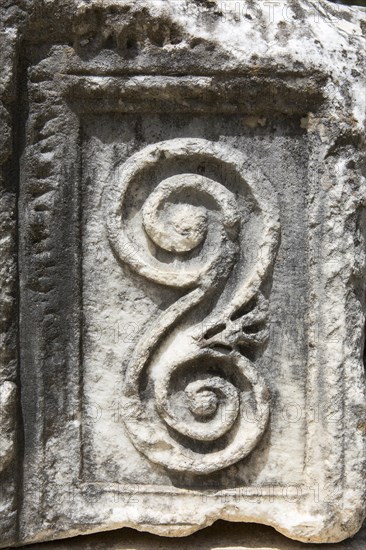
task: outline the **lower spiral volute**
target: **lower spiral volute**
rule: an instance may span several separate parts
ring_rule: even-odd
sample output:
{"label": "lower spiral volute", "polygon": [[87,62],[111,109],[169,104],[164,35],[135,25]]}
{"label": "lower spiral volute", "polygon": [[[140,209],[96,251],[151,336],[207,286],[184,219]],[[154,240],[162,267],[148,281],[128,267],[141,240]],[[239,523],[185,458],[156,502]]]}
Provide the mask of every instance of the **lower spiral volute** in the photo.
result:
{"label": "lower spiral volute", "polygon": [[183,362],[168,365],[157,373],[150,392],[151,400],[155,405],[154,424],[154,434],[146,442],[146,434],[138,429],[138,423],[143,422],[147,410],[152,411],[147,400],[144,404],[142,394],[139,401],[131,401],[129,411],[134,410],[135,422],[129,423],[129,430],[133,429],[135,445],[148,455],[150,459],[173,470],[195,473],[209,473],[233,464],[248,454],[253,448],[263,433],[269,416],[269,393],[265,384],[249,360],[234,352],[226,355],[210,349],[199,350]]}

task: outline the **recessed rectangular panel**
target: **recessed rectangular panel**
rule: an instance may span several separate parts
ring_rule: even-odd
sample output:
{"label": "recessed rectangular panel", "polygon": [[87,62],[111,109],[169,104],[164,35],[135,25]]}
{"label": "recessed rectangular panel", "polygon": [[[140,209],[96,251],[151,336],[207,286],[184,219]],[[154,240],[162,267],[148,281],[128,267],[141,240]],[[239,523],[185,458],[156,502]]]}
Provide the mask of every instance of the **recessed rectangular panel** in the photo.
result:
{"label": "recessed rectangular panel", "polygon": [[[83,121],[82,254],[83,259],[82,292],[84,324],[83,347],[83,478],[88,481],[214,489],[248,486],[301,484],[306,448],[306,377],[308,266],[307,248],[306,183],[307,140],[298,118],[290,121],[270,120],[251,129],[247,116],[144,115],[88,117]],[[259,374],[269,396],[270,421],[264,421],[266,403],[259,403],[256,411],[245,401],[238,412],[249,426],[264,423],[254,445],[221,464],[218,455],[244,435],[240,433],[238,417],[229,427],[235,408],[235,387],[225,391],[225,384],[235,383],[229,365],[217,372],[218,365],[203,365],[200,353],[212,351],[218,358],[240,353],[250,364],[250,368]],[[131,419],[130,397],[126,397],[126,378],[134,368],[135,354],[153,332],[155,340],[141,371],[137,398],[144,408],[153,410],[148,429],[167,431],[167,445],[172,445],[172,457],[159,458],[159,451],[149,456],[148,445],[129,432],[129,424],[141,422],[138,417]],[[157,409],[162,406],[154,394],[162,381],[148,381],[149,377],[160,377],[159,368],[170,370],[177,354],[180,359],[174,367],[182,378],[185,360],[197,354],[197,364],[182,386],[168,388],[168,400],[174,396],[168,419]],[[259,243],[260,234],[253,235],[254,228],[261,226],[263,214],[254,194],[264,178],[271,196],[267,214],[278,218],[272,223],[277,234],[272,252],[266,252],[267,242]],[[215,228],[224,207],[218,199],[229,202],[237,217],[236,228]],[[204,275],[213,281],[186,313],[179,312],[179,307],[205,285]],[[176,423],[194,421],[201,432],[187,436],[170,420],[173,413]],[[192,471],[184,471],[184,460],[174,463],[174,443],[182,454],[192,453]],[[188,285],[177,277],[193,271],[195,276],[211,262],[212,266]],[[118,201],[124,202],[115,233],[110,228]],[[232,300],[237,300],[230,313],[220,316],[220,310]],[[214,228],[205,227],[201,242],[200,223],[208,224],[212,212]],[[248,164],[251,189],[240,170]],[[284,451],[292,443],[291,470]],[[234,259],[229,262],[226,238],[233,249]],[[114,242],[126,230],[127,238],[121,245]],[[154,213],[147,212],[155,192]],[[178,311],[166,322],[168,308]],[[203,456],[209,471],[200,471]],[[228,230],[224,243],[220,245],[221,232]],[[256,283],[250,279],[263,266]],[[225,271],[222,277],[209,273],[214,270]],[[209,150],[224,151],[228,159]],[[239,292],[249,293],[240,303]],[[167,279],[153,280],[158,272]],[[136,165],[136,174],[125,172]],[[185,183],[186,174],[191,174],[193,179]],[[199,407],[195,414],[188,407]],[[302,165],[294,161],[301,156]],[[217,439],[211,434],[217,428]]]}

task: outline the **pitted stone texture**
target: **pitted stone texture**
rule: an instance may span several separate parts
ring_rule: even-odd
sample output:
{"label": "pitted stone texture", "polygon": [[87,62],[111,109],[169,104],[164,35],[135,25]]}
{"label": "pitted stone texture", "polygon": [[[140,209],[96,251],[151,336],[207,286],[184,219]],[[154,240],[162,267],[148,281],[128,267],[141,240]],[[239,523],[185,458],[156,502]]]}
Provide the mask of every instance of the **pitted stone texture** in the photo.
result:
{"label": "pitted stone texture", "polygon": [[[267,526],[251,524],[229,524],[220,521],[212,526],[186,538],[175,540],[158,537],[144,533],[134,532],[128,529],[107,533],[91,535],[68,540],[27,546],[23,550],[126,550],[172,550],[309,550],[311,545],[287,539]],[[366,543],[366,527],[364,526],[356,536],[341,543],[317,545],[321,550],[364,550]]]}
{"label": "pitted stone texture", "polygon": [[363,364],[365,313],[366,188],[364,177],[364,9],[335,6],[324,0],[296,0],[288,3],[151,0],[143,1],[24,0],[1,8],[2,39],[0,85],[2,119],[0,192],[1,258],[0,342],[1,450],[1,547],[129,527],[171,537],[188,535],[219,520],[266,523],[291,538],[312,543],[341,541],[358,531],[365,514],[365,381]]}
{"label": "pitted stone texture", "polygon": [[4,470],[14,458],[15,450],[15,424],[14,420],[16,417],[16,385],[6,380],[0,387],[0,416],[1,420],[0,443],[0,472]]}

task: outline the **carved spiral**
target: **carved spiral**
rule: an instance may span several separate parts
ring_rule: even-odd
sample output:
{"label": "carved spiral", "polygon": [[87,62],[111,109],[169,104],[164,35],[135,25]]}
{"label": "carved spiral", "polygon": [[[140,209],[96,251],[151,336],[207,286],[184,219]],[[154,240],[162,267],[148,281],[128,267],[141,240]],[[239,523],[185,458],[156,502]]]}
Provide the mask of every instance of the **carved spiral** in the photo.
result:
{"label": "carved spiral", "polygon": [[[159,248],[180,254],[190,252],[203,243],[200,256],[204,261],[199,265],[195,259],[170,266],[151,255],[147,247],[137,243],[124,225],[121,213],[123,202],[109,220],[109,232],[112,243],[118,255],[139,273],[149,279],[164,285],[178,287],[206,286],[217,277],[218,267],[222,262],[223,254],[228,259],[233,256],[236,246],[232,239],[239,219],[234,195],[221,184],[198,174],[181,174],[167,178],[160,183],[145,202],[142,212],[142,223],[146,233]],[[174,202],[183,192],[187,193],[192,192],[198,197],[209,199],[212,209],[209,216],[205,208],[191,204],[179,204]],[[210,217],[210,240],[206,239]],[[208,241],[215,244],[214,248],[207,246]]]}
{"label": "carved spiral", "polygon": [[[264,382],[252,363],[235,349],[225,353],[199,345],[192,330],[178,331],[174,329],[186,314],[227,279],[239,254],[240,213],[234,193],[217,181],[193,172],[181,173],[162,179],[145,200],[138,219],[140,230],[126,220],[125,209],[129,188],[141,173],[169,160],[201,159],[224,163],[242,177],[246,161],[235,151],[230,151],[205,140],[177,139],[150,146],[132,156],[121,171],[110,196],[110,208],[107,225],[110,242],[117,256],[141,275],[160,284],[188,289],[187,293],[164,311],[154,325],[137,345],[127,370],[124,385],[126,409],[125,425],[135,447],[153,461],[173,470],[194,473],[209,473],[235,463],[251,451],[263,433],[269,416],[269,393]],[[268,195],[268,182],[261,183],[254,194],[264,219],[260,258],[257,263],[238,287],[223,313],[225,317],[254,296],[273,257],[278,229],[278,215]],[[170,263],[159,256],[160,252],[174,256]],[[253,181],[246,172],[244,182],[251,188]]]}

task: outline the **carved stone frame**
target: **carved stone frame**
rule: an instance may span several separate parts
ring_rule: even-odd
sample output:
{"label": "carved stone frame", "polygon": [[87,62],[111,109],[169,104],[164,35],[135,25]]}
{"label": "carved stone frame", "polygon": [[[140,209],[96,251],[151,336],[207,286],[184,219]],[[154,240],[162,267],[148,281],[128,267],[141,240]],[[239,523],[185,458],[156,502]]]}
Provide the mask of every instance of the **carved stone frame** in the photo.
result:
{"label": "carved stone frame", "polygon": [[[52,75],[38,67],[29,67],[27,87],[23,86],[25,71],[14,57],[21,40],[17,38],[9,42],[8,68],[13,78],[3,102],[15,119],[6,123],[9,132],[17,128],[20,134],[9,140],[4,173],[11,173],[11,190],[4,179],[5,197],[1,208],[2,224],[8,228],[9,242],[1,260],[2,289],[9,289],[3,300],[6,339],[14,339],[9,354],[1,364],[5,380],[17,385],[20,395],[17,414],[9,407],[9,422],[18,423],[17,449],[12,468],[5,470],[4,496],[10,511],[5,516],[4,547],[16,537],[21,543],[129,526],[163,535],[186,535],[220,518],[233,521],[265,522],[296,540],[301,529],[303,541],[337,540],[343,536],[331,534],[342,522],[344,537],[357,530],[363,517],[353,509],[363,510],[364,426],[362,420],[365,404],[362,360],[363,316],[356,321],[358,332],[349,333],[349,315],[364,308],[364,275],[356,272],[362,244],[353,242],[354,224],[361,223],[362,192],[354,187],[346,168],[339,128],[341,114],[332,123],[330,114],[334,111],[326,86],[330,75],[303,69],[286,77],[273,62],[259,78],[245,66],[238,75],[201,73],[200,60],[190,76],[174,76],[154,59],[153,74],[134,74],[129,66],[119,73],[107,76],[94,67],[89,74],[73,73],[62,50]],[[312,113],[306,120],[311,154],[309,165],[309,247],[312,255],[309,327],[321,327],[308,333],[307,460],[299,514],[290,529],[282,519],[292,514],[294,503],[283,497],[283,488],[261,487],[245,488],[246,498],[228,506],[225,498],[233,494],[233,489],[221,493],[148,487],[135,498],[138,487],[103,487],[80,481],[82,452],[81,433],[82,379],[80,335],[83,326],[80,281],[80,198],[82,118],[86,112],[143,112],[149,99],[149,109],[194,112],[261,114],[272,109],[284,116]],[[14,315],[19,279],[19,371],[13,368],[17,359]],[[19,116],[10,99],[18,86],[17,101],[27,98],[28,112]],[[172,508],[171,523],[162,524],[155,504]],[[358,137],[345,119],[341,128],[347,144]],[[346,211],[340,206],[339,193],[346,193],[350,204]],[[358,151],[353,145],[353,156],[347,150],[347,163],[358,163]],[[159,95],[160,89],[169,81],[169,100]],[[321,402],[322,422],[311,421]],[[13,503],[19,497],[21,515],[16,519]],[[200,510],[198,523],[192,521],[191,508]],[[241,91],[249,83],[253,94],[243,97]],[[19,243],[19,275],[16,274],[16,249]],[[214,102],[226,89],[227,102]],[[343,228],[342,240],[336,237],[334,227]],[[61,464],[58,457],[65,457],[65,448],[71,461]],[[253,514],[252,500],[262,501]],[[55,480],[51,485],[45,481],[46,473]],[[68,158],[67,174],[61,159]],[[19,192],[19,210],[14,204]],[[62,514],[62,529],[56,524]],[[284,103],[276,97],[286,96]],[[338,315],[341,302],[343,316]],[[61,226],[57,220],[68,220]],[[335,422],[326,422],[330,415]]]}

